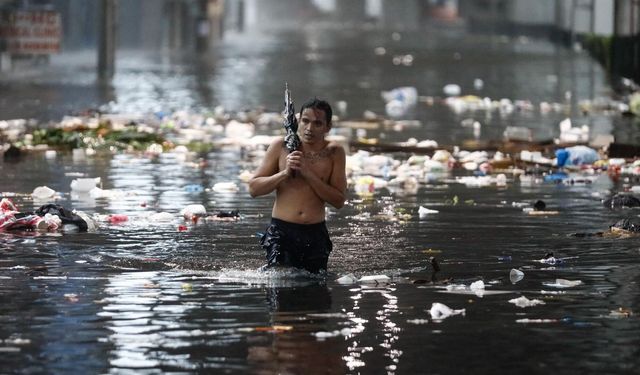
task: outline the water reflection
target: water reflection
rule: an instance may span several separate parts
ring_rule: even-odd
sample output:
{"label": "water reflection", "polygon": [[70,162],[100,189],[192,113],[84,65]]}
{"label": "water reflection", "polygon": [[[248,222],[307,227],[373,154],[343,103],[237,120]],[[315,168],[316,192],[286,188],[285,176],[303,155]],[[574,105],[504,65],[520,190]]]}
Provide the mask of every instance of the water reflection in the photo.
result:
{"label": "water reflection", "polygon": [[[224,301],[233,295],[225,295],[224,287],[215,289],[215,291],[201,290],[202,284],[192,284],[178,274],[154,272],[121,273],[111,279],[105,290],[108,296],[101,302],[105,304],[98,315],[107,319],[107,326],[112,333],[107,339],[113,344],[114,348],[110,355],[110,363],[114,372],[120,369],[144,369],[157,368],[189,370],[220,367],[233,368],[242,368],[233,347],[235,343],[242,341],[243,334],[236,328],[244,325],[238,317],[252,313],[257,308],[247,304],[239,305]],[[184,348],[202,347],[202,349],[191,354],[185,353]],[[220,294],[218,299],[205,298],[209,294]],[[224,353],[218,351],[225,348]]]}
{"label": "water reflection", "polygon": [[[370,358],[378,366],[383,366],[388,373],[395,373],[403,351],[398,349],[396,343],[400,336],[401,329],[394,320],[399,317],[398,300],[394,293],[396,289],[390,286],[382,287],[373,287],[364,285],[350,290],[351,294],[352,308],[345,310],[352,326],[349,334],[345,337],[348,343],[348,355],[342,357],[348,368],[353,371],[366,366]],[[381,333],[373,336],[366,333],[371,330]],[[374,311],[376,316],[366,316]]]}
{"label": "water reflection", "polygon": [[274,335],[272,339],[264,343],[257,340],[252,340],[247,359],[261,373],[343,373],[343,365],[340,359],[340,353],[332,342],[318,342],[312,334],[319,330],[329,330],[333,325],[330,319],[322,317],[333,309],[331,293],[323,281],[320,282],[303,282],[298,285],[278,288],[267,288],[267,301],[270,312],[270,324],[274,327],[280,326],[286,329],[281,333]]}

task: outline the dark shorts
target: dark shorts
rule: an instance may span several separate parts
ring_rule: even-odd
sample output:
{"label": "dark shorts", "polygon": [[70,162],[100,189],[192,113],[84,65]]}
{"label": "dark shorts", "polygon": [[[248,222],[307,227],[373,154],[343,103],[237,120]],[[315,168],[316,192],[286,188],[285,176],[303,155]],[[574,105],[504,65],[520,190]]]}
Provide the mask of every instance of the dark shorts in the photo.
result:
{"label": "dark shorts", "polygon": [[304,269],[310,272],[315,273],[327,269],[327,263],[329,255],[332,250],[332,245],[325,222],[314,224],[303,224],[291,223],[274,218],[272,218],[271,223],[259,242],[266,252],[267,268],[275,265],[292,266],[298,268]]}

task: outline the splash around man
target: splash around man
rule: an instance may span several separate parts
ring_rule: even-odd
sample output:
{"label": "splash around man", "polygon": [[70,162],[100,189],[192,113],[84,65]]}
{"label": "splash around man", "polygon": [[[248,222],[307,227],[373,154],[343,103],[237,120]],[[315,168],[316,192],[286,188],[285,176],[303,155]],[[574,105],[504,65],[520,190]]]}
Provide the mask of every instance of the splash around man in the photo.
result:
{"label": "splash around man", "polygon": [[338,209],[344,206],[346,193],[345,152],[341,145],[324,139],[331,128],[332,108],[325,100],[312,99],[301,106],[298,133],[302,142],[298,149],[289,153],[283,139],[277,139],[270,144],[262,162],[249,182],[249,191],[252,197],[263,196],[275,191],[276,195],[272,211],[272,220],[260,242],[266,252],[267,268],[278,265],[291,266],[315,273],[326,271],[328,258],[333,246],[325,222],[325,203]]}

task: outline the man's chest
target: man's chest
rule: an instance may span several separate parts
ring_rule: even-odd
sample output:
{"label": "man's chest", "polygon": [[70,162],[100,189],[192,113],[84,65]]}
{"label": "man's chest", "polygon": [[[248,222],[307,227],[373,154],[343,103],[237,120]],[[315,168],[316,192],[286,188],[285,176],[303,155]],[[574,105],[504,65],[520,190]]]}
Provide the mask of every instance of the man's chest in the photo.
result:
{"label": "man's chest", "polygon": [[[322,179],[326,181],[329,177],[331,173],[333,165],[333,158],[329,149],[325,149],[316,152],[314,151],[303,151],[303,163],[304,167],[310,169]],[[280,170],[286,169],[286,162],[287,152],[281,154],[279,160]]]}

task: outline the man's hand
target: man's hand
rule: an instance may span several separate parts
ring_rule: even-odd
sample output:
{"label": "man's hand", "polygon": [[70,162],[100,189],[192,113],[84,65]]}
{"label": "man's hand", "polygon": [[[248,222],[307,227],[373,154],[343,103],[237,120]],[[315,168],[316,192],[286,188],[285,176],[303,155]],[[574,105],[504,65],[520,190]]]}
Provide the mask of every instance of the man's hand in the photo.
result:
{"label": "man's hand", "polygon": [[305,170],[304,166],[305,164],[302,152],[297,150],[292,152],[287,155],[286,162],[287,174],[293,175],[292,171],[299,171],[304,174],[303,170]]}

